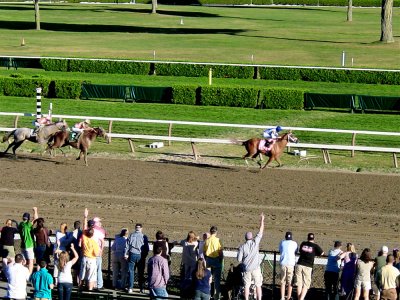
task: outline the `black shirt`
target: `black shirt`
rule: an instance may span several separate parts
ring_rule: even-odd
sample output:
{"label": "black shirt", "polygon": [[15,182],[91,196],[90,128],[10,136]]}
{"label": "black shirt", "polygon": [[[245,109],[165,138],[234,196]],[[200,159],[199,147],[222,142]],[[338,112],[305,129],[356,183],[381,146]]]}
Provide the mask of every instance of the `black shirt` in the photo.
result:
{"label": "black shirt", "polygon": [[315,256],[320,256],[323,252],[323,251],[320,247],[320,246],[312,242],[306,241],[307,242],[302,242],[299,248],[300,255],[297,264],[312,268],[314,264],[314,260]]}
{"label": "black shirt", "polygon": [[0,243],[1,245],[10,246],[14,246],[14,234],[18,233],[18,232],[17,228],[13,227],[8,227],[6,226],[1,229],[1,234]]}

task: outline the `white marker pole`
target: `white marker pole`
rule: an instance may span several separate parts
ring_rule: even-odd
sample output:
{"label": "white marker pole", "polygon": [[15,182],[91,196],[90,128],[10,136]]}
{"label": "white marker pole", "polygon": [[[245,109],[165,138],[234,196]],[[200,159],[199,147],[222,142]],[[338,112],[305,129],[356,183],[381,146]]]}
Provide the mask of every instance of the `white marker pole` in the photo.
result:
{"label": "white marker pole", "polygon": [[341,63],[342,67],[345,67],[345,55],[346,57],[345,51],[342,51],[342,59]]}

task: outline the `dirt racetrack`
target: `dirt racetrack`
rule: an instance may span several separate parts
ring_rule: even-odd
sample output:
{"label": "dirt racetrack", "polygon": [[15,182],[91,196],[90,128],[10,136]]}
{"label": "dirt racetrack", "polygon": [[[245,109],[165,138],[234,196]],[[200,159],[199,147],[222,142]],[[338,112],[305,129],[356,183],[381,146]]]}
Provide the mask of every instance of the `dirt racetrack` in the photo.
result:
{"label": "dirt racetrack", "polygon": [[236,247],[242,242],[244,233],[249,230],[256,231],[259,223],[258,214],[263,211],[266,215],[265,237],[262,243],[262,249],[275,250],[287,230],[293,231],[294,239],[299,242],[305,239],[307,232],[314,232],[318,243],[326,250],[338,239],[344,242],[355,242],[359,253],[365,247],[370,247],[375,252],[384,244],[391,248],[400,246],[399,224],[400,220],[398,211],[399,197],[398,189],[400,181],[399,175],[389,175],[302,170],[283,168],[267,169],[260,173],[257,169],[208,165],[192,162],[142,161],[130,159],[97,158],[90,157],[89,168],[71,158],[66,159],[61,157],[52,159],[24,154],[16,160],[9,156],[0,157],[1,176],[0,181],[0,219],[3,223],[7,217],[20,221],[22,213],[37,205],[40,215],[44,217],[49,228],[57,229],[60,223],[65,221],[71,226],[74,221],[83,218],[84,207],[88,207],[91,217],[100,216],[110,236],[114,236],[123,227],[133,228],[136,222],[144,223],[144,232],[153,240],[157,229],[163,230],[172,241],[185,238],[188,231],[193,230],[199,234],[209,229],[210,225],[217,225],[225,246]]}

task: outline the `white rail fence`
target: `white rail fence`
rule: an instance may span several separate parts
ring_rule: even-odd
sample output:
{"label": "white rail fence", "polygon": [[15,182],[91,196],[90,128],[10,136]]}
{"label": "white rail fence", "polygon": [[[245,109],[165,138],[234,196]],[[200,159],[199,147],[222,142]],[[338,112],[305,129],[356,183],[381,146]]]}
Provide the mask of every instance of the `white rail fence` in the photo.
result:
{"label": "white rail fence", "polygon": [[[108,122],[108,142],[110,143],[113,138],[122,138],[128,141],[131,151],[135,152],[133,140],[149,140],[168,141],[169,146],[171,141],[180,142],[191,142],[194,158],[198,159],[199,155],[195,145],[197,143],[234,144],[238,142],[228,139],[199,138],[189,137],[176,137],[172,136],[172,129],[174,124],[178,125],[207,126],[218,127],[244,128],[255,129],[263,129],[275,126],[261,125],[229,124],[225,123],[196,122],[184,121],[160,120],[125,118],[101,117],[85,116],[63,115],[52,115],[53,118],[64,119],[71,119],[78,120],[87,119]],[[294,144],[289,142],[288,149],[292,147],[304,149],[320,149],[325,163],[331,163],[329,150],[334,150],[351,151],[351,156],[355,156],[355,151],[370,152],[392,153],[394,167],[398,168],[397,154],[400,153],[400,148],[363,146],[356,146],[356,135],[400,136],[400,132],[385,132],[375,131],[353,130],[331,129],[310,128],[298,127],[282,127],[286,130],[314,132],[335,133],[343,133],[352,135],[352,141],[350,145],[316,144],[302,143]],[[168,124],[168,135],[163,136],[155,135],[148,135],[113,133],[112,128],[113,122],[128,122],[145,123]],[[18,127],[18,121],[20,117],[35,117],[35,114],[27,113],[20,113],[0,112],[0,116],[14,116],[14,128],[0,128],[0,131],[7,132],[13,130]]]}

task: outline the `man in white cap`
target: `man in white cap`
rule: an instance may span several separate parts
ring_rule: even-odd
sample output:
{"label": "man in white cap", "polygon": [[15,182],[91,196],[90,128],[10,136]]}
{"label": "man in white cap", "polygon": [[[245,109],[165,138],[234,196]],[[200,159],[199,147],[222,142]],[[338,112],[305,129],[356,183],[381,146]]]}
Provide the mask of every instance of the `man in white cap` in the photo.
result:
{"label": "man in white cap", "polygon": [[242,265],[243,279],[245,287],[244,294],[245,300],[249,299],[249,292],[252,279],[254,279],[254,283],[256,287],[256,300],[262,300],[262,286],[263,280],[260,265],[259,250],[259,246],[263,235],[264,227],[264,219],[265,217],[263,213],[261,213],[260,218],[260,224],[259,231],[254,239],[252,232],[246,232],[245,237],[246,242],[240,246],[238,252],[237,259]]}
{"label": "man in white cap", "polygon": [[375,263],[374,280],[376,286],[373,286],[373,290],[375,294],[377,299],[380,299],[380,291],[378,287],[378,274],[382,267],[386,265],[386,259],[388,255],[389,250],[387,246],[382,246],[381,250],[379,251],[378,255],[375,259]]}

